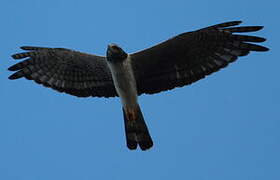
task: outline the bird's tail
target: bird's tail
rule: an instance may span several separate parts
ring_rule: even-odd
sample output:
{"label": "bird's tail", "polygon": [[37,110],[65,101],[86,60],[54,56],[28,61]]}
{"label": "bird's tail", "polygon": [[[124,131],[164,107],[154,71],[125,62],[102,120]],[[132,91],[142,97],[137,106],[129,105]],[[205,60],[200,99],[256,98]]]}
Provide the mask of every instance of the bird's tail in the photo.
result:
{"label": "bird's tail", "polygon": [[132,150],[136,149],[138,144],[142,150],[146,150],[152,147],[153,146],[153,142],[145,122],[140,108],[138,104],[137,107],[132,109],[126,108],[123,107],[123,113],[125,126],[125,130],[127,145],[128,148]]}

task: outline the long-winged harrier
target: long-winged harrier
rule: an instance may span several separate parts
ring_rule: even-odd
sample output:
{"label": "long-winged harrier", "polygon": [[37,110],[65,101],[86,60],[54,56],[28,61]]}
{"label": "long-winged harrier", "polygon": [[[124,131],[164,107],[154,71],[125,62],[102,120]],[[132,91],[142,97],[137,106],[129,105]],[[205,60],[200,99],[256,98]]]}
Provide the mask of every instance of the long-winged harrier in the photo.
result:
{"label": "long-winged harrier", "polygon": [[127,145],[128,149],[136,149],[138,144],[142,150],[147,150],[153,146],[153,142],[146,125],[137,100],[138,95],[145,93],[152,94],[191,84],[220,69],[226,67],[229,63],[233,62],[240,56],[248,55],[250,51],[268,51],[268,48],[248,42],[258,43],[266,40],[261,37],[251,36],[236,34],[234,33],[252,32],[257,31],[263,28],[262,26],[247,26],[231,27],[239,25],[242,21],[232,21],[208,27],[195,31],[183,33],[168,40],[152,47],[132,54],[128,54],[115,44],[108,45],[106,57],[98,56],[62,48],[55,48],[35,47],[25,46],[20,48],[28,52],[11,55],[15,59],[28,58],[8,68],[11,71],[17,71],[8,78],[11,79],[17,79],[23,77],[34,81],[47,87],[79,97],[112,97],[119,96],[121,100],[123,112]]}

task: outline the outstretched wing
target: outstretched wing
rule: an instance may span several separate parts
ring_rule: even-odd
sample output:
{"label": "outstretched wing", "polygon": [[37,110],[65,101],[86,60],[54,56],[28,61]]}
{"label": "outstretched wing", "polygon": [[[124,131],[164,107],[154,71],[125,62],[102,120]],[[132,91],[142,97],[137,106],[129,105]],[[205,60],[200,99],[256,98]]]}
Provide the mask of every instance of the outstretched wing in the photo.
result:
{"label": "outstretched wing", "polygon": [[82,97],[94,96],[95,97],[112,97],[117,96],[110,71],[106,64],[105,57],[96,56],[62,48],[53,48],[31,47],[21,47],[21,49],[29,51],[12,55],[14,59],[28,58],[14,65],[9,68],[10,71],[17,71],[8,78],[11,79],[17,79],[23,77],[34,81],[47,87],[50,87],[60,92],[64,92],[75,96]]}
{"label": "outstretched wing", "polygon": [[265,39],[260,37],[235,34],[234,33],[252,32],[257,31],[263,28],[262,26],[252,26],[230,27],[240,24],[242,21],[233,21],[212,26],[195,31],[181,34],[171,39],[150,48],[130,55],[131,56],[137,82],[138,94],[146,93],[150,94],[172,89],[176,87],[181,87],[192,83],[205,77],[205,76],[217,71],[222,68],[226,67],[230,63],[236,60],[240,56],[248,55],[250,51],[267,51],[268,48],[259,45],[248,43],[252,42],[256,43],[265,41]]}

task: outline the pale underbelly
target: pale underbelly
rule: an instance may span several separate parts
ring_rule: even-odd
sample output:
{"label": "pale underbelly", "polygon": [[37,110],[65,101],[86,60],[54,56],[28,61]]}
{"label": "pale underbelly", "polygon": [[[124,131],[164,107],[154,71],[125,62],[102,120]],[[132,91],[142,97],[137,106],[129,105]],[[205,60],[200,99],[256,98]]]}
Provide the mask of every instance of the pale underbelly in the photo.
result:
{"label": "pale underbelly", "polygon": [[131,66],[127,60],[126,62],[115,64],[108,63],[109,66],[111,71],[115,87],[118,94],[124,107],[136,107],[137,105],[137,91],[136,82],[132,70]]}

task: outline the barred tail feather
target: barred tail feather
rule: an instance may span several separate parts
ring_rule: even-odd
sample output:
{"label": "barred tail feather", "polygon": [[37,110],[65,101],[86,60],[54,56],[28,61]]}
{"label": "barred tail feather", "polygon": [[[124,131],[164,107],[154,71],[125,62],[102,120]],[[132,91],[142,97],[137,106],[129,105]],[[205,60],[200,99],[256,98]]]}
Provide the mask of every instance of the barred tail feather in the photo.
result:
{"label": "barred tail feather", "polygon": [[125,128],[126,139],[127,143],[127,147],[132,150],[136,149],[138,144],[140,146],[141,150],[146,150],[152,147],[153,146],[153,142],[143,117],[141,110],[139,106],[138,106],[130,111],[127,109],[123,108],[123,112]]}

